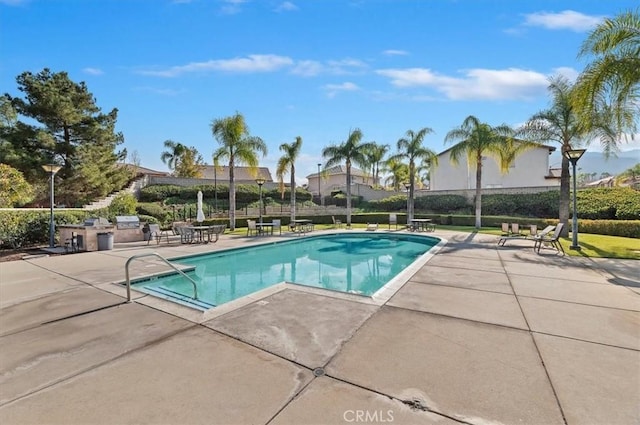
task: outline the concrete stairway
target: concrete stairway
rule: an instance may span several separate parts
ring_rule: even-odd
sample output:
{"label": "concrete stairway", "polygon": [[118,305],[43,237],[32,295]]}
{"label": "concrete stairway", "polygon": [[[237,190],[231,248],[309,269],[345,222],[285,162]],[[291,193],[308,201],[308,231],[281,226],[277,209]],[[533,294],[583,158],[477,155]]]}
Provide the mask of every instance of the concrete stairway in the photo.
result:
{"label": "concrete stairway", "polygon": [[138,198],[140,190],[148,184],[148,176],[146,175],[134,180],[127,188],[113,193],[102,199],[95,201],[83,206],[83,210],[95,210],[108,207],[112,203],[113,199],[121,194],[128,193],[132,194]]}

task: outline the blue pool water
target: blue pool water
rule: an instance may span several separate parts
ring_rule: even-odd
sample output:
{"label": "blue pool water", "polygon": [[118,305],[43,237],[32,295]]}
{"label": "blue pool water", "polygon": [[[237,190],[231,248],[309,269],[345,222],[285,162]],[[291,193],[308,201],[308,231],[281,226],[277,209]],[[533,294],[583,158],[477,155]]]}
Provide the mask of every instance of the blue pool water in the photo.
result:
{"label": "blue pool water", "polygon": [[197,308],[205,309],[231,301],[281,282],[285,282],[368,296],[372,295],[424,253],[440,242],[439,238],[404,234],[341,233],[328,235],[313,236],[287,241],[216,252],[173,260],[180,264],[194,268],[186,274],[197,282],[198,300],[193,300],[193,284],[180,275],[174,274],[136,282],[132,286],[138,290],[185,303]]}

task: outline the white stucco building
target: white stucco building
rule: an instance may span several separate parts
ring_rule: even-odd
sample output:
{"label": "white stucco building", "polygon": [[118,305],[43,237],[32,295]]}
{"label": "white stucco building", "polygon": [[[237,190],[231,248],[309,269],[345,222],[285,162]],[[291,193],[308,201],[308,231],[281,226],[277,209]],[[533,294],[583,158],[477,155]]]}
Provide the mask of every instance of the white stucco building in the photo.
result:
{"label": "white stucco building", "polygon": [[[482,188],[508,188],[554,186],[560,186],[559,173],[549,169],[549,155],[555,151],[555,147],[543,145],[523,152],[515,159],[508,173],[502,174],[500,170],[498,160],[490,156],[483,157],[482,178]],[[449,190],[476,189],[476,169],[475,164],[468,164],[466,156],[460,157],[457,166],[450,161],[450,149],[438,154],[438,164],[432,167],[430,173],[430,190]]]}
{"label": "white stucco building", "polygon": [[[320,174],[314,173],[307,176],[308,181],[307,190],[315,196],[320,192],[323,196],[329,196],[335,191],[344,189],[346,184],[346,165],[340,165],[322,171]],[[361,184],[373,186],[374,184],[373,178],[368,174],[361,170],[352,166],[351,169],[351,185]]]}

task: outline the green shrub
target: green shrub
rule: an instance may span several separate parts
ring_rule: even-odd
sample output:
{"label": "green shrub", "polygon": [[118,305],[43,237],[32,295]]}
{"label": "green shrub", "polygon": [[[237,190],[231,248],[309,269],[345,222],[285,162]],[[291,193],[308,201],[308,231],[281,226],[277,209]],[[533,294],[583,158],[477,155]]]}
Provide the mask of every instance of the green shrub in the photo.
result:
{"label": "green shrub", "polygon": [[[49,211],[12,210],[14,211],[0,211],[0,246],[7,248],[17,248],[23,246],[32,246],[47,243],[49,239],[50,215]],[[86,211],[54,211],[54,220],[56,225],[65,224],[72,224],[83,222],[88,215]]]}
{"label": "green shrub", "polygon": [[578,215],[579,218],[594,219],[608,219],[631,220],[640,218],[640,191],[627,187],[621,187],[617,188],[597,188],[578,190],[576,199]]}
{"label": "green shrub", "polygon": [[129,215],[134,215],[136,211],[136,207],[137,201],[136,197],[132,194],[127,193],[123,193],[115,197],[112,201],[108,208],[108,216]]}
{"label": "green shrub", "polygon": [[469,209],[469,204],[466,198],[460,195],[435,195],[433,196],[424,196],[415,198],[414,203],[415,210],[434,212],[435,213],[448,213]]}
{"label": "green shrub", "polygon": [[482,196],[482,215],[498,215],[549,218],[553,218],[558,216],[559,206],[559,191],[548,191],[532,194],[494,194]]}
{"label": "green shrub", "polygon": [[[640,220],[594,220],[580,219],[578,222],[578,229],[579,233],[601,234],[602,235],[618,236],[632,238],[640,238]],[[640,241],[638,245],[640,247]]]}
{"label": "green shrub", "polygon": [[160,205],[156,203],[139,203],[136,207],[136,213],[139,216],[143,215],[146,216],[152,216],[157,219],[161,223],[166,223],[173,214]]}
{"label": "green shrub", "polygon": [[372,200],[364,203],[363,207],[368,210],[387,211],[402,211],[406,210],[407,204],[407,195],[395,195],[390,197],[378,200]]}

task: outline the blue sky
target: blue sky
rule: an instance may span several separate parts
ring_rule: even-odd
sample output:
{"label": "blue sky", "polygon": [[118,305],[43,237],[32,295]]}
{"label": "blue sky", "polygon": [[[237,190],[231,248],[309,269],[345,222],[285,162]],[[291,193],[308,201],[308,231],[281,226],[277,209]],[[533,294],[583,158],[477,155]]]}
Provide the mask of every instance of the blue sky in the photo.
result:
{"label": "blue sky", "polygon": [[[365,0],[0,0],[0,91],[18,95],[15,77],[25,71],[38,72],[47,67],[55,72],[66,71],[75,82],[85,81],[103,111],[119,108],[117,130],[123,132],[128,152],[137,151],[143,166],[160,170],[168,169],[159,159],[167,138],[197,148],[208,164],[217,145],[211,134],[210,121],[240,112],[245,116],[252,135],[263,138],[270,152],[260,163],[275,172],[279,145],[303,137],[302,155],[297,165],[297,179],[303,182],[306,175],[316,172],[324,146],[345,141],[351,129],[360,128],[366,141],[389,144],[395,151],[395,144],[409,129],[432,128],[435,132],[425,138],[425,145],[437,152],[445,150],[444,135],[471,114],[492,125],[518,125],[548,105],[548,78],[559,73],[573,79],[587,63],[576,55],[589,30],[604,18],[638,6],[636,1],[579,0],[575,1]],[[640,147],[637,141],[622,146],[624,150]],[[589,150],[599,150],[595,142]]]}

